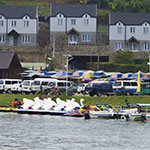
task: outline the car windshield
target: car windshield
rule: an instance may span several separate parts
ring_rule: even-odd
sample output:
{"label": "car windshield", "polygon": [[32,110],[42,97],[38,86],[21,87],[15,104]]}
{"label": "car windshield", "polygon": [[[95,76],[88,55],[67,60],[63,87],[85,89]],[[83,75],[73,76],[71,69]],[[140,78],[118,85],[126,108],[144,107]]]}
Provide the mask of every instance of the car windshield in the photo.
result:
{"label": "car windshield", "polygon": [[131,82],[132,87],[133,86],[137,86],[137,82]]}
{"label": "car windshield", "polygon": [[0,80],[0,84],[3,84],[4,83],[3,80]]}
{"label": "car windshield", "polygon": [[40,81],[34,81],[34,85],[40,85]]}
{"label": "car windshield", "polygon": [[92,83],[91,83],[86,86],[87,88],[92,87]]}
{"label": "car windshield", "polygon": [[48,86],[52,86],[55,85],[55,82],[50,82],[49,81]]}
{"label": "car windshield", "polygon": [[131,82],[123,82],[123,86],[131,86]]}
{"label": "car windshield", "polygon": [[17,81],[12,81],[12,84],[17,84],[19,82]]}
{"label": "car windshield", "polygon": [[23,84],[25,86],[29,86],[30,84],[30,82],[28,81],[24,81]]}
{"label": "car windshield", "polygon": [[147,84],[141,84],[142,89],[150,89],[150,84],[149,83]]}
{"label": "car windshield", "polygon": [[48,82],[47,81],[43,81],[41,85],[45,85],[43,86],[48,85]]}
{"label": "car windshield", "polygon": [[116,82],[115,81],[114,86],[121,86],[121,82]]}
{"label": "car windshield", "polygon": [[79,84],[80,87],[84,87],[84,84]]}

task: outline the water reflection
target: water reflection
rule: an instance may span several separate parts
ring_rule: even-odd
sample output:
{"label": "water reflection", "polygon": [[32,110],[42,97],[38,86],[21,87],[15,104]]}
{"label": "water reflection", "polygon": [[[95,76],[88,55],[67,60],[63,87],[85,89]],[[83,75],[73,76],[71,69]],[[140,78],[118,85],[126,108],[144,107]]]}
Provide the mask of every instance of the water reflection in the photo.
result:
{"label": "water reflection", "polygon": [[150,133],[150,123],[125,122],[124,120],[85,120],[82,118],[73,118],[57,116],[47,116],[29,115],[25,115],[10,113],[0,113],[0,149],[14,150],[29,150],[33,149],[40,150],[71,150],[69,149],[76,150],[91,150],[110,149],[114,150],[123,149],[140,149],[142,150],[149,149],[150,144],[148,139],[150,138],[149,131]]}

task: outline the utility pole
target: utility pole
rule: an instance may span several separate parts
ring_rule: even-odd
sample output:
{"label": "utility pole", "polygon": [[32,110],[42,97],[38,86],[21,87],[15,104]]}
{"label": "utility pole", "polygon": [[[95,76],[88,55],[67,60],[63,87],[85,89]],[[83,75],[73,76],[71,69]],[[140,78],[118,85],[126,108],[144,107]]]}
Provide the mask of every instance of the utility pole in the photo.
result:
{"label": "utility pole", "polygon": [[100,67],[100,63],[99,65],[100,61],[100,45],[101,44],[97,43],[97,49],[98,47],[97,52],[98,53],[97,56],[98,54],[97,59],[97,71],[99,71]]}
{"label": "utility pole", "polygon": [[53,35],[53,46],[52,57],[55,58],[55,35]]}
{"label": "utility pole", "polygon": [[149,54],[149,62],[147,64],[149,67],[149,74],[150,72],[150,51]]}
{"label": "utility pole", "polygon": [[97,41],[97,72],[100,68],[100,63],[99,65],[100,59],[100,42],[98,28],[98,23],[97,25],[97,35],[96,33],[97,38],[96,43]]}

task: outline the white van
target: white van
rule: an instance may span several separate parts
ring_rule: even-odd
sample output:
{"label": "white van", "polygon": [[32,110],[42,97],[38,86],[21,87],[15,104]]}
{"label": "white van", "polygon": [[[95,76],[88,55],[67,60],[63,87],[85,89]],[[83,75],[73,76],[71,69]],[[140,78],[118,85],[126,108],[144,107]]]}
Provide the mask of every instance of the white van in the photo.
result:
{"label": "white van", "polygon": [[133,95],[133,93],[135,93],[137,91],[138,85],[136,80],[123,80],[121,81],[116,81],[113,85],[113,91],[116,93],[121,93],[127,95]]}
{"label": "white van", "polygon": [[32,93],[32,89],[31,91],[34,80],[24,80],[21,85],[21,92],[27,94]]}
{"label": "white van", "polygon": [[31,88],[32,92],[33,93],[37,93],[35,92],[40,91],[40,87],[42,86],[43,90],[47,89],[48,87],[49,82],[53,82],[58,80],[57,79],[47,78],[35,78],[33,84]]}
{"label": "white van", "polygon": [[11,93],[18,94],[16,93],[21,93],[21,88],[22,90],[21,86],[21,82],[20,84],[13,84],[11,88]]}
{"label": "white van", "polygon": [[[62,92],[65,92],[67,88],[68,89],[69,89],[73,88],[73,82],[72,81],[60,80],[55,80],[57,81],[53,81],[49,82],[48,87],[48,88],[52,88],[53,85],[54,87]],[[71,89],[73,90],[75,89]]]}
{"label": "white van", "polygon": [[11,93],[11,90],[14,84],[19,85],[21,84],[22,80],[18,79],[0,79],[0,92],[3,93],[1,92]]}

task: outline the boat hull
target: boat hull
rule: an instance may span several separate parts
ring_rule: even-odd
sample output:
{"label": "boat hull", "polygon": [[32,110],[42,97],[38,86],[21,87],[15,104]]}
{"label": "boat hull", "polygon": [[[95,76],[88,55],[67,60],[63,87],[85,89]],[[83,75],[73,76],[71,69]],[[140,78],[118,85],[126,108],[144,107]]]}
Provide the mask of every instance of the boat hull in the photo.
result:
{"label": "boat hull", "polygon": [[33,115],[31,114],[37,115],[35,114],[40,115],[63,115],[67,113],[68,112],[62,111],[55,111],[51,110],[53,111],[39,110],[28,110],[18,109],[13,112],[15,112],[19,114],[29,114]]}

